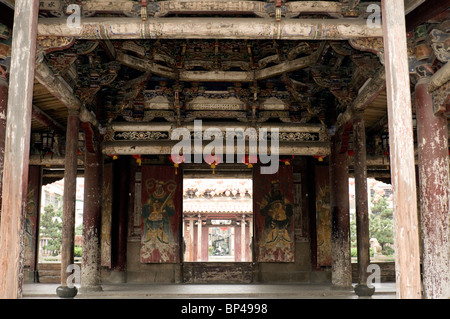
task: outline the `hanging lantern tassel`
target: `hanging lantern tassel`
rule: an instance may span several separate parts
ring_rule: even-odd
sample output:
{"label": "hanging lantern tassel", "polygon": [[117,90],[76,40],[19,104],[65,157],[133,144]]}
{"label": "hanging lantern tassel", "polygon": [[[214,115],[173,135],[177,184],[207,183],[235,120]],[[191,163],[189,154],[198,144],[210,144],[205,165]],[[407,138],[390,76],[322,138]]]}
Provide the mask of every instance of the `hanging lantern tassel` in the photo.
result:
{"label": "hanging lantern tassel", "polygon": [[175,175],[177,175],[177,171],[179,166],[179,164],[183,163],[185,161],[185,157],[182,155],[177,155],[173,156],[171,154],[169,158],[172,163],[174,163],[175,171]]}
{"label": "hanging lantern tassel", "polygon": [[142,162],[142,159],[140,155],[133,155],[134,159],[135,158],[138,165],[141,166]]}
{"label": "hanging lantern tassel", "polygon": [[216,165],[220,164],[221,160],[221,157],[219,156],[213,155],[209,155],[205,160],[205,162],[209,164],[212,169],[212,173],[214,176],[215,172]]}
{"label": "hanging lantern tassel", "polygon": [[318,156],[314,156],[314,158],[318,159],[319,162],[323,162],[323,159],[326,157],[324,155],[320,155]]}
{"label": "hanging lantern tassel", "polygon": [[291,158],[284,157],[279,159],[280,162],[284,162],[285,166],[291,165],[290,164],[290,163],[294,158],[294,156],[289,157]]}
{"label": "hanging lantern tassel", "polygon": [[257,156],[255,155],[244,155],[242,159],[242,163],[247,165],[248,168],[253,168],[253,164],[256,163],[257,163]]}

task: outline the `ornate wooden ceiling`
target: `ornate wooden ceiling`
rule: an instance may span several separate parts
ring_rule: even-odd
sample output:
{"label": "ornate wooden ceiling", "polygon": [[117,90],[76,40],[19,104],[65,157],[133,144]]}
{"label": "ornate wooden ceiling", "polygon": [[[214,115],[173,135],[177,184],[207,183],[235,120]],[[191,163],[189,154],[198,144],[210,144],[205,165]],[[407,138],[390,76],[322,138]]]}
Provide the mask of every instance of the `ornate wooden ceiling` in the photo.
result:
{"label": "ornate wooden ceiling", "polygon": [[253,123],[271,121],[333,124],[338,111],[344,109],[355,97],[359,89],[382,65],[375,54],[354,49],[350,43],[342,41],[288,41],[192,40],[101,40],[95,41],[77,40],[68,49],[46,53],[45,59],[52,70],[69,84],[79,99],[97,114],[104,124],[122,120],[133,122],[167,121],[179,124],[197,119],[222,119]]}
{"label": "ornate wooden ceiling", "polygon": [[[95,114],[105,132],[123,122],[129,123],[130,127],[143,124],[149,133],[148,127],[169,124],[173,127],[189,125],[197,119],[213,122],[239,123],[246,126],[293,124],[322,126],[322,134],[334,129],[340,114],[349,109],[369,79],[377,76],[377,72],[383,69],[383,46],[381,38],[360,37],[338,40],[295,40],[242,38],[237,29],[235,39],[232,33],[215,39],[204,37],[187,39],[182,37],[183,30],[178,30],[176,39],[148,36],[121,37],[107,30],[99,29],[102,33],[94,37],[77,37],[43,36],[38,38],[38,51],[45,52],[44,62],[68,90],[73,93],[85,108]],[[79,1],[83,19],[116,19],[122,17],[151,23],[155,21],[190,21],[189,18],[214,18],[217,22],[224,18],[247,18],[253,21],[336,21],[348,18],[368,18],[367,6],[373,1],[242,1],[238,0],[220,1],[144,1],[118,0],[114,1]],[[68,17],[63,13],[70,1],[41,0],[42,33],[64,25],[57,21]],[[367,131],[378,131],[387,124],[385,92],[381,86],[380,92],[365,110]],[[66,107],[58,108],[55,103],[39,103],[39,97],[45,102],[45,97],[37,94],[36,106],[44,112],[51,112],[63,126]],[[323,39],[325,33],[335,29],[321,29],[319,24],[313,38]],[[97,32],[88,24],[83,26],[83,34]],[[409,1],[410,7],[418,1]],[[36,124],[33,129],[40,130],[40,126]]]}

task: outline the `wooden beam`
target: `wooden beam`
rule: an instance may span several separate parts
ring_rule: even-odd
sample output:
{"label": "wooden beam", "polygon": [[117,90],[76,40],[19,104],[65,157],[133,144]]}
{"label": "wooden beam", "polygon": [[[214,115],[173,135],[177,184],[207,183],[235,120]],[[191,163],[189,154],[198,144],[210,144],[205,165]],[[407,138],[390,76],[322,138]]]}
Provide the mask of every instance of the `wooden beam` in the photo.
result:
{"label": "wooden beam", "polygon": [[[103,143],[103,154],[108,155],[167,155],[171,154],[172,149],[178,141],[109,141]],[[321,155],[329,155],[330,151],[329,144],[328,142],[279,142],[279,155],[302,155],[306,156]],[[210,143],[205,141],[203,144],[203,148]],[[239,150],[235,144],[234,151],[235,153]],[[223,149],[225,155],[226,144],[224,142]],[[266,146],[270,155],[270,145]],[[194,154],[194,147],[192,144],[192,154]],[[246,151],[248,151],[248,142],[246,146]]]}
{"label": "wooden beam", "polygon": [[[171,131],[175,129],[179,126],[169,123],[150,123],[152,122],[144,123],[120,122],[113,122],[110,127],[113,131]],[[279,130],[279,132],[292,132],[319,133],[323,130],[323,126],[321,124],[279,123],[274,124],[266,123],[260,123],[254,127],[257,131],[259,128],[268,130],[275,128]],[[224,132],[225,132],[227,128],[232,129],[242,129],[244,130],[252,126],[244,123],[212,122],[202,121],[201,128],[203,131],[210,128],[217,128]],[[196,127],[194,123],[185,123],[182,127],[192,131]]]}
{"label": "wooden beam", "polygon": [[74,28],[68,25],[66,18],[40,18],[38,29],[39,36],[66,36],[81,39],[128,39],[243,39],[318,40],[347,40],[355,38],[382,37],[381,27],[374,28],[368,26],[365,19],[289,19],[278,22],[274,19],[254,18],[154,18],[144,22],[139,18],[94,17],[81,19],[81,28]]}
{"label": "wooden beam", "polygon": [[339,114],[336,124],[336,128],[337,132],[340,129],[350,121],[358,114],[366,109],[376,98],[379,94],[385,90],[386,86],[386,74],[384,68],[380,68],[377,72],[374,77],[369,80],[360,90],[358,95],[353,102],[343,113]]}
{"label": "wooden beam", "polygon": [[407,32],[415,30],[414,28],[422,24],[435,17],[441,13],[449,9],[450,5],[450,0],[427,0],[418,6],[406,16],[406,30]]}
{"label": "wooden beam", "polygon": [[428,90],[431,93],[435,91],[447,82],[450,81],[450,63],[447,62],[444,66],[437,71],[430,79],[429,83]]}
{"label": "wooden beam", "polygon": [[262,80],[277,76],[287,72],[291,72],[311,66],[317,62],[318,54],[312,54],[312,55],[304,57],[299,58],[291,61],[286,61],[276,65],[259,70],[255,72],[255,80]]}
{"label": "wooden beam", "polygon": [[405,14],[408,14],[418,7],[420,5],[426,1],[427,0],[404,0],[405,4]]}
{"label": "wooden beam", "polygon": [[26,200],[28,177],[31,123],[36,46],[38,7],[39,9],[39,0],[16,0],[12,44],[12,53],[7,112],[6,139],[4,154],[4,167],[2,189],[2,198],[0,236],[0,299],[14,299],[22,297],[23,270],[23,255],[25,235],[24,204]]}
{"label": "wooden beam", "polygon": [[[49,166],[47,167],[54,166],[64,166],[65,161],[65,157],[59,156],[49,156],[31,155],[30,158],[29,164],[32,165]],[[84,165],[84,159],[78,156],[77,161],[77,165],[80,166]]]}
{"label": "wooden beam", "polygon": [[42,124],[48,126],[49,128],[59,132],[65,133],[65,127],[59,123],[39,108],[33,104],[32,109],[32,114],[33,118]]}
{"label": "wooden beam", "polygon": [[9,8],[14,10],[15,6],[15,0],[0,0],[0,2],[4,4],[9,7]]}
{"label": "wooden beam", "polygon": [[250,71],[192,71],[180,70],[179,75],[179,80],[182,81],[203,82],[207,81],[208,82],[251,82],[255,80],[254,76],[254,72]]}
{"label": "wooden beam", "polygon": [[171,79],[177,79],[177,73],[172,68],[160,65],[151,61],[146,60],[142,59],[126,54],[122,52],[118,51],[116,54],[116,61],[126,66],[145,72],[150,72],[153,74],[165,77]]}
{"label": "wooden beam", "polygon": [[406,39],[404,5],[402,1],[394,0],[382,0],[383,36],[385,52],[386,84],[388,112],[391,178],[393,189],[394,239],[395,249],[396,285],[397,297],[403,299],[412,299],[421,298],[420,260],[417,207],[416,176],[414,161],[414,145],[412,119],[410,84]]}
{"label": "wooden beam", "polygon": [[60,101],[70,110],[79,111],[80,115],[80,120],[83,122],[90,122],[93,126],[98,127],[99,123],[95,115],[86,108],[81,102],[73,93],[71,89],[65,81],[61,78],[56,76],[47,64],[45,63],[43,55],[39,55],[36,60],[36,70],[35,76],[38,81],[55,97]]}

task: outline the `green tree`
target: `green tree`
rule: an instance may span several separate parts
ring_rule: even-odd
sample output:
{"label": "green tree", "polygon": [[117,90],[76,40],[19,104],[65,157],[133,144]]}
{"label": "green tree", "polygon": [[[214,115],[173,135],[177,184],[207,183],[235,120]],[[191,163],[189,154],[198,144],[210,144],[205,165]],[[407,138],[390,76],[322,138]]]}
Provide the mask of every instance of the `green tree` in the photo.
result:
{"label": "green tree", "polygon": [[382,247],[382,253],[385,255],[392,255],[394,250],[390,247],[393,243],[393,211],[389,207],[387,200],[383,196],[377,200],[372,200],[372,213],[370,217],[369,224],[369,233],[371,238],[376,238]]}
{"label": "green tree", "polygon": [[49,238],[48,243],[43,248],[47,250],[54,251],[61,251],[62,235],[62,208],[55,210],[53,205],[49,204],[48,206],[44,207],[44,212],[41,217],[40,222],[40,238],[45,237]]}

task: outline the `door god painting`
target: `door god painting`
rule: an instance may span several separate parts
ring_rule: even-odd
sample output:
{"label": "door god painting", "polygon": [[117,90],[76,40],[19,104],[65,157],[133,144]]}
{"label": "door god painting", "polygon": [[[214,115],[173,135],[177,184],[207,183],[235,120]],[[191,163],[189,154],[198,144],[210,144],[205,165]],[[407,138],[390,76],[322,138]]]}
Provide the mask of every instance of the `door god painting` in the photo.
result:
{"label": "door god painting", "polygon": [[271,175],[261,175],[255,176],[255,199],[256,237],[258,261],[263,262],[294,262],[293,212],[292,169],[289,167],[280,167],[279,173]]}
{"label": "door god painting", "polygon": [[175,263],[179,261],[179,236],[180,200],[180,183],[178,183],[171,168],[166,174],[144,174],[148,169],[143,166],[142,177],[142,209],[141,232],[141,262],[146,263]]}

